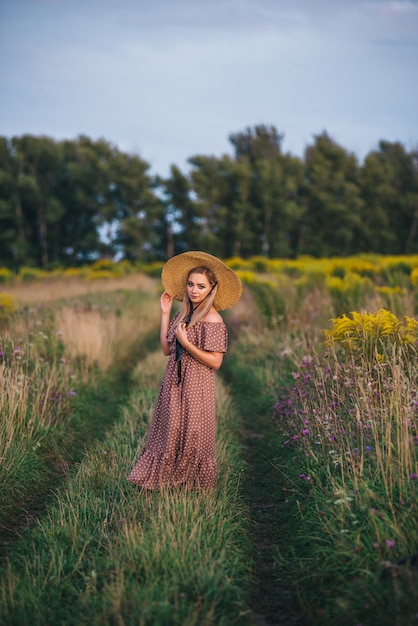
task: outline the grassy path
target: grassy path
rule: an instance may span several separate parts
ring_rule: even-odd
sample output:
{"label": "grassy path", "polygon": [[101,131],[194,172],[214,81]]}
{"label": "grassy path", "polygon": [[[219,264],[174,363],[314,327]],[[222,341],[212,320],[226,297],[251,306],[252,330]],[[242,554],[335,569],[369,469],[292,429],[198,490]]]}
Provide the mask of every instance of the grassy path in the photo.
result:
{"label": "grassy path", "polygon": [[155,329],[133,342],[123,364],[119,363],[105,375],[96,380],[94,385],[83,385],[77,391],[77,395],[72,401],[70,418],[58,428],[51,430],[48,436],[48,445],[42,447],[38,464],[32,471],[31,479],[28,483],[25,497],[16,501],[0,527],[0,558],[8,552],[10,547],[23,531],[37,519],[47,507],[54,495],[54,491],[65,481],[71,469],[81,462],[88,448],[105,437],[107,431],[119,416],[121,404],[125,403],[134,383],[132,373],[137,361],[155,348],[158,342],[157,333]]}
{"label": "grassy path", "polygon": [[219,424],[217,447],[220,483],[215,494],[205,494],[171,491],[146,496],[127,482],[126,478],[137,451],[142,447],[152,414],[165,361],[159,351],[139,362],[132,375],[131,392],[119,409],[118,416],[101,441],[91,442],[82,459],[67,476],[30,529],[12,547],[0,574],[0,622],[12,626],[54,626],[107,625],[134,626],[228,626],[252,623],[246,595],[249,570],[247,530],[248,512],[242,497],[243,464],[237,434],[238,428],[235,409],[225,388],[219,380],[217,399]]}
{"label": "grassy path", "polygon": [[284,529],[288,523],[285,502],[286,497],[279,473],[275,467],[283,450],[278,430],[271,418],[272,412],[271,399],[260,390],[260,384],[245,358],[236,351],[231,351],[223,366],[223,374],[230,386],[231,393],[240,413],[243,427],[242,440],[246,465],[244,485],[250,513],[250,536],[252,540],[252,555],[254,563],[252,588],[250,600],[255,622],[258,626],[271,625],[301,626],[306,624],[303,616],[296,607],[297,603],[293,593],[293,585],[285,568],[280,568],[277,564],[277,556],[279,552],[290,552],[285,545],[288,541]]}

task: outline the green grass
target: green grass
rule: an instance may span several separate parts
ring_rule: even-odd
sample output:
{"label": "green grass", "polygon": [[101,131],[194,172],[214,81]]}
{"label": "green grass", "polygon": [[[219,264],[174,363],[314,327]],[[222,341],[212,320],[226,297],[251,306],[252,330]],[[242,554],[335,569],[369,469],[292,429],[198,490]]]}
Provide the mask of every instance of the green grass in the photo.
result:
{"label": "green grass", "polygon": [[277,463],[283,462],[282,435],[272,418],[273,394],[267,385],[268,379],[267,373],[273,370],[285,380],[287,376],[286,366],[277,369],[278,362],[271,350],[264,351],[260,362],[260,345],[265,345],[262,337],[258,336],[260,343],[257,348],[247,342],[246,334],[233,346],[225,360],[222,371],[228,383],[241,415],[241,443],[245,452],[245,469],[244,494],[250,510],[250,550],[253,562],[250,602],[255,613],[268,623],[303,624],[303,615],[296,596],[289,564],[277,566],[277,554],[292,541],[292,530],[288,528],[288,512],[286,482],[277,470]]}
{"label": "green grass", "polygon": [[[253,553],[256,563],[253,604],[271,621],[285,619],[284,623],[304,623],[315,625],[407,625],[415,623],[418,607],[418,570],[414,556],[418,551],[416,480],[417,460],[413,442],[416,425],[416,361],[393,352],[388,363],[371,368],[356,362],[353,376],[351,359],[345,362],[342,354],[334,355],[338,362],[328,375],[328,361],[316,370],[312,360],[314,355],[295,337],[291,338],[283,331],[254,331],[246,329],[226,361],[224,372],[233,389],[243,415],[249,467],[246,485],[252,520]],[[279,419],[273,416],[273,406],[278,400],[285,383],[297,392],[285,395],[284,412]],[[345,447],[355,435],[361,443],[356,457],[344,457]],[[364,428],[360,437],[348,422],[357,416]],[[325,439],[330,425],[337,429],[329,442]],[[337,399],[341,400],[336,413],[332,403]],[[348,410],[343,422],[338,421],[344,409]],[[359,414],[348,409],[361,406]]]}
{"label": "green grass", "polygon": [[[94,366],[87,381],[81,381],[76,360],[65,358],[65,350],[52,325],[54,309],[63,303],[55,303],[39,310],[29,327],[30,319],[26,311],[16,315],[14,326],[21,329],[20,341],[13,341],[9,335],[3,335],[0,340],[3,356],[0,360],[0,382],[3,386],[2,408],[4,418],[0,426],[0,439],[2,443],[2,462],[0,466],[0,486],[2,497],[0,513],[0,541],[7,545],[13,538],[43,508],[52,488],[57,487],[64,478],[69,467],[80,461],[85,450],[94,440],[102,438],[117,417],[119,405],[124,401],[132,385],[131,374],[136,362],[158,345],[158,319],[152,325],[138,331],[121,353],[120,358],[105,372]],[[123,325],[125,312],[135,308],[139,324],[141,319],[141,310],[148,306],[149,298],[136,294],[120,292],[111,296],[111,307],[103,294],[96,294],[95,306],[102,306],[108,316],[115,307]],[[77,306],[92,307],[92,295],[77,300]],[[67,305],[76,306],[71,300]]]}
{"label": "green grass", "polygon": [[[46,413],[44,423],[32,428],[31,411],[21,411],[18,394],[10,405],[20,420],[9,420],[14,463],[9,478],[4,474],[2,492],[12,508],[6,508],[5,527],[20,534],[3,555],[0,582],[0,622],[11,626],[96,624],[178,626],[282,623],[287,625],[402,626],[415,623],[418,610],[418,569],[411,558],[418,550],[415,447],[410,445],[416,422],[416,360],[380,350],[377,363],[364,363],[365,350],[359,349],[357,361],[335,350],[331,369],[314,363],[326,347],[320,345],[329,303],[319,291],[268,327],[246,291],[242,310],[230,319],[230,347],[218,376],[218,440],[219,487],[213,494],[169,490],[146,496],[126,479],[148,430],[165,362],[158,348],[158,315],[136,321],[141,302],[137,294],[88,294],[75,302],[60,302],[67,310],[69,322],[74,305],[97,321],[95,330],[112,329],[114,361],[100,352],[100,333],[90,362],[75,350],[76,396],[67,401],[62,411]],[[26,315],[24,326],[31,334],[43,368],[30,370],[33,382],[41,383],[40,370],[66,356],[67,345],[49,334],[54,312],[46,306],[34,333],[33,314]],[[291,413],[273,417],[273,409],[286,385]],[[324,426],[319,447],[317,433],[302,435],[307,415],[315,429]],[[17,510],[23,506],[34,520],[25,531]],[[340,443],[325,439],[332,425],[343,430]],[[372,444],[368,451],[356,425],[359,421]],[[361,454],[348,457],[355,437]],[[8,389],[20,389],[18,363],[15,382]],[[159,305],[150,293],[151,308]],[[291,446],[284,443],[296,434]],[[269,299],[270,313],[276,311]]]}
{"label": "green grass", "polygon": [[152,355],[138,366],[135,378],[136,388],[107,436],[88,450],[78,469],[71,471],[65,485],[60,488],[48,509],[9,555],[0,584],[0,621],[11,626],[103,624],[161,625],[172,624],[249,624],[249,610],[244,596],[250,563],[246,550],[248,513],[241,495],[242,463],[235,433],[237,417],[226,390],[219,384],[218,401],[219,431],[217,447],[220,477],[217,492],[212,494],[171,491],[143,496],[141,491],[127,482],[126,478],[149,425],[163,363],[160,357]]}

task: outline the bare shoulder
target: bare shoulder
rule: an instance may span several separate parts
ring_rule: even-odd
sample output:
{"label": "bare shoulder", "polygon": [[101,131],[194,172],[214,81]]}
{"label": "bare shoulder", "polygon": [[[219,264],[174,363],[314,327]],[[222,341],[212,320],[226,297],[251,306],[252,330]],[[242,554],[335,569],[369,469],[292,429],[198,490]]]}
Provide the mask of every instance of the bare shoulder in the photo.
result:
{"label": "bare shoulder", "polygon": [[215,309],[211,309],[206,315],[203,320],[204,322],[215,323],[220,323],[224,322],[222,317]]}

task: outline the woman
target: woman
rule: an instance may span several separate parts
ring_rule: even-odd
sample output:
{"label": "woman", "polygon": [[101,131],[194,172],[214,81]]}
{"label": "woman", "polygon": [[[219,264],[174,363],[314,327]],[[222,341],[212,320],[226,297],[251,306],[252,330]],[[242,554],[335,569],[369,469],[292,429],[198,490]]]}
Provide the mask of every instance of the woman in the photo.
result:
{"label": "woman", "polygon": [[[242,289],[239,277],[221,261],[208,253],[195,251],[183,253],[170,259],[163,267],[162,280],[165,290],[160,299],[161,309],[160,341],[164,355],[169,357],[146,443],[139,459],[129,475],[127,480],[146,489],[159,489],[163,487],[182,486],[198,489],[213,489],[216,485],[215,437],[216,427],[215,402],[215,372],[222,364],[223,356],[227,349],[227,329],[218,311],[232,307],[239,299]],[[179,312],[170,320],[174,298],[183,302]]]}

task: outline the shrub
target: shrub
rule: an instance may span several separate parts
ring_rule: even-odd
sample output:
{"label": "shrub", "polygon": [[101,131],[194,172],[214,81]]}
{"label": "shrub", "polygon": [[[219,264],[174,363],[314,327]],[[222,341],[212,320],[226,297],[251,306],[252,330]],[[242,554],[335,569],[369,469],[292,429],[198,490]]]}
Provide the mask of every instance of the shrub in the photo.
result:
{"label": "shrub", "polygon": [[336,314],[338,315],[354,309],[361,309],[364,305],[366,300],[373,290],[373,284],[369,278],[361,276],[354,272],[348,272],[343,279],[335,276],[331,276],[327,277],[325,283],[332,300]]}
{"label": "shrub", "polygon": [[21,280],[26,281],[36,280],[43,279],[49,276],[46,271],[37,268],[31,267],[21,267],[19,270],[18,276]]}
{"label": "shrub", "polygon": [[286,305],[284,299],[281,294],[278,285],[267,280],[260,280],[256,279],[249,283],[256,305],[262,316],[267,327],[271,328],[286,320]]}
{"label": "shrub", "polygon": [[12,296],[6,293],[0,293],[0,325],[3,323],[9,321],[10,317],[14,310],[14,302]]}
{"label": "shrub", "polygon": [[140,271],[152,277],[159,278],[161,277],[161,273],[163,266],[163,262],[158,261],[153,263],[148,264],[144,264],[140,263],[135,266]]}
{"label": "shrub", "polygon": [[14,276],[13,272],[9,269],[5,267],[0,267],[0,284],[7,284],[12,282],[14,278]]}

